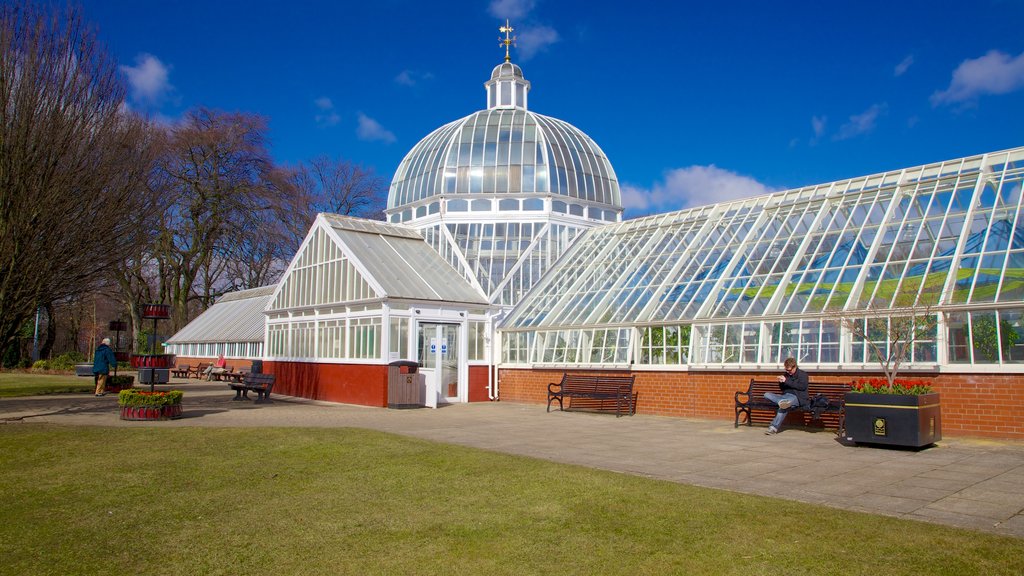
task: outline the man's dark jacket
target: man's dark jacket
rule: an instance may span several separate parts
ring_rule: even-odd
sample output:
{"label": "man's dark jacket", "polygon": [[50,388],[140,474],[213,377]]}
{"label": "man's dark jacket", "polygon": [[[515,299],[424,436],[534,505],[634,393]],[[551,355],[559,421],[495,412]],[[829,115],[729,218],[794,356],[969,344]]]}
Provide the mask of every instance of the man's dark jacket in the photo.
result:
{"label": "man's dark jacket", "polygon": [[93,366],[92,370],[93,374],[109,374],[111,366],[116,366],[116,358],[112,349],[107,344],[101,344],[95,351]]}
{"label": "man's dark jacket", "polygon": [[797,367],[793,374],[785,373],[785,381],[779,384],[782,393],[793,393],[798,399],[799,405],[805,407],[810,405],[807,391],[809,382],[808,374]]}

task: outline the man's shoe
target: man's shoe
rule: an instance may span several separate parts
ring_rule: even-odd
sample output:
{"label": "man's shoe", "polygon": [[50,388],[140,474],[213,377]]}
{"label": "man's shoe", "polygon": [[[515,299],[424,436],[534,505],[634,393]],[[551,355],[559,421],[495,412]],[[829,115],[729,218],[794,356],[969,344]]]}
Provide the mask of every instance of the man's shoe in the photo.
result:
{"label": "man's shoe", "polygon": [[94,395],[97,397],[105,396],[107,394],[105,393],[98,393]]}
{"label": "man's shoe", "polygon": [[774,435],[778,433],[778,429],[772,426],[769,426],[767,430],[765,432],[766,435]]}
{"label": "man's shoe", "polygon": [[778,407],[783,410],[789,409],[792,405],[792,401],[791,401],[787,399],[779,400]]}

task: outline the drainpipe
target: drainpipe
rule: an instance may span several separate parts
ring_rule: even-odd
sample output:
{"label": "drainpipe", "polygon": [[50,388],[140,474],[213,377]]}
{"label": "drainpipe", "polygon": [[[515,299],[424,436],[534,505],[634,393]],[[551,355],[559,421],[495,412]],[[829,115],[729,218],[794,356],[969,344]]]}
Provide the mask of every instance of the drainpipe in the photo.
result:
{"label": "drainpipe", "polygon": [[500,356],[500,350],[495,351],[495,344],[498,339],[496,337],[496,325],[499,319],[506,314],[503,310],[492,316],[490,320],[489,331],[491,339],[490,346],[490,358],[491,364],[488,365],[488,382],[487,387],[489,400],[494,401],[499,401],[499,393],[497,373],[497,360]]}

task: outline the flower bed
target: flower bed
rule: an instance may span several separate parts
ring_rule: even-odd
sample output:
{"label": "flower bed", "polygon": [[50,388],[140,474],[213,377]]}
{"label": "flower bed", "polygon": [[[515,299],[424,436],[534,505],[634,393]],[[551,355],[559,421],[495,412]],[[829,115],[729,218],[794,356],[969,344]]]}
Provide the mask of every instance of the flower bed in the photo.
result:
{"label": "flower bed", "polygon": [[891,388],[885,378],[861,378],[851,384],[851,392],[855,393],[874,394],[916,395],[931,394],[933,391],[928,381],[922,380],[901,379],[899,378],[895,379]]}
{"label": "flower bed", "polygon": [[175,390],[164,392],[153,392],[134,389],[126,389],[119,392],[118,401],[120,409],[120,418],[124,420],[164,420],[182,418],[182,404],[183,392]]}

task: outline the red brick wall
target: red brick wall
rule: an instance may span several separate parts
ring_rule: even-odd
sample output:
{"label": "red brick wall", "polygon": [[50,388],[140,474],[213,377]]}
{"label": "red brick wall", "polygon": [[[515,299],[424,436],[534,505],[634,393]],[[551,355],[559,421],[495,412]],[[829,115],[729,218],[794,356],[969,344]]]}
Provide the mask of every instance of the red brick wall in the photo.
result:
{"label": "red brick wall", "polygon": [[[1024,375],[977,375],[943,374],[932,377],[924,377],[914,374],[913,379],[929,380],[941,396],[942,410],[942,430],[944,435],[980,436],[1024,440]],[[776,376],[778,372],[658,372],[636,371],[635,390],[638,394],[637,413],[644,414],[729,420],[734,419],[734,392],[745,388],[751,378],[766,379]],[[560,381],[564,370],[500,369],[499,374],[499,393],[502,401],[546,404],[547,383]],[[849,374],[817,372],[810,373],[812,382],[849,382],[854,379]],[[579,370],[581,374],[602,372],[590,370]],[[605,371],[609,374],[625,374],[625,371]]]}

